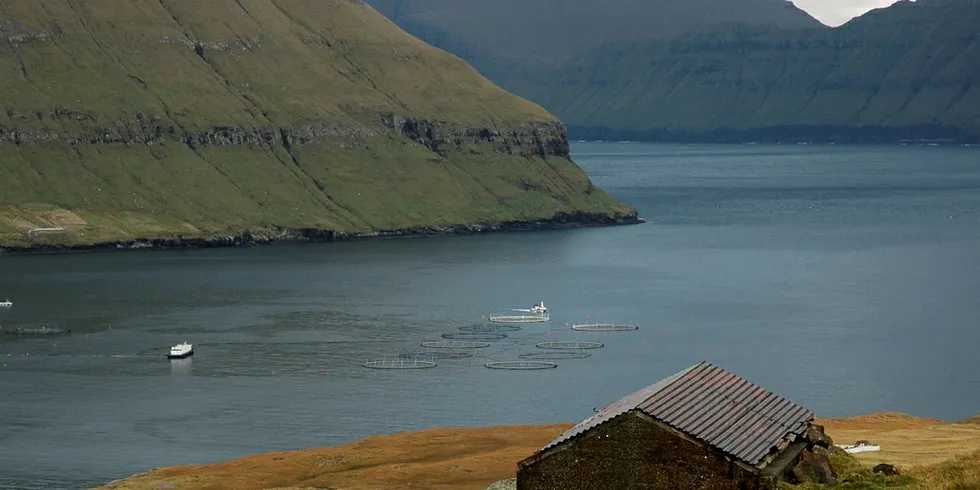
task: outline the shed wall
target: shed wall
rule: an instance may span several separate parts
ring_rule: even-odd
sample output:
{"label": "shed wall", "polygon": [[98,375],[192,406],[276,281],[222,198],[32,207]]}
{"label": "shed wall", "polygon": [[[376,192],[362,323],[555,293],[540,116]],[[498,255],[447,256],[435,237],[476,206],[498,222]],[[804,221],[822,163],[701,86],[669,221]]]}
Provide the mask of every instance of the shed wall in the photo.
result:
{"label": "shed wall", "polygon": [[753,490],[766,488],[758,476],[699,444],[683,438],[649,418],[634,412],[599,426],[555,448],[545,457],[525,462],[517,470],[517,490]]}

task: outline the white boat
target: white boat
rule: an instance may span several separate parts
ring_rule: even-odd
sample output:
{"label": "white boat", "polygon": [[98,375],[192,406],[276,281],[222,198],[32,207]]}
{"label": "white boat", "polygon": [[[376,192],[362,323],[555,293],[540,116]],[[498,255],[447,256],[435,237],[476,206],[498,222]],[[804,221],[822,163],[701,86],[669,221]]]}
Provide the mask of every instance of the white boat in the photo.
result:
{"label": "white boat", "polygon": [[13,303],[8,299],[4,300],[6,301],[0,302],[0,307],[12,307]]}
{"label": "white boat", "polygon": [[533,313],[536,314],[547,314],[547,310],[543,301],[538,304],[534,305],[529,309],[513,309],[512,311]]}
{"label": "white boat", "polygon": [[191,344],[185,342],[175,345],[171,347],[167,357],[171,359],[178,359],[188,357],[193,355],[193,349]]}
{"label": "white boat", "polygon": [[865,452],[871,452],[880,451],[880,446],[867,444],[863,442],[855,445],[836,445],[846,452],[851,454]]}

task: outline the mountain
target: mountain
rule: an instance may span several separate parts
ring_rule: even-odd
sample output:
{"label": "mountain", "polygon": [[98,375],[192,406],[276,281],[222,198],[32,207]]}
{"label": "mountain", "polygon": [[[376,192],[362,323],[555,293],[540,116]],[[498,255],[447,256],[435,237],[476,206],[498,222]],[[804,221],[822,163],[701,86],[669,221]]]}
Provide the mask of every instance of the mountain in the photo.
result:
{"label": "mountain", "polygon": [[370,0],[371,4],[422,39],[465,58],[501,87],[542,105],[567,123],[572,139],[688,141],[849,141],[876,142],[914,140],[980,142],[980,69],[975,68],[980,57],[980,0],[903,0],[888,8],[876,9],[838,28],[827,28],[785,1],[575,0],[539,2],[456,0]]}
{"label": "mountain", "polygon": [[741,23],[789,28],[819,28],[823,25],[790,2],[783,0],[555,0],[529,2],[524,0],[367,0],[369,4],[408,32],[431,44],[464,58],[483,74],[506,89],[516,90],[535,85],[543,77],[547,77],[549,68],[586,53],[607,42],[635,42],[674,36],[695,27],[723,23]]}
{"label": "mountain", "polygon": [[[358,0],[98,0],[2,0],[0,12],[0,247],[74,246],[157,239],[245,240],[297,236],[336,237],[461,226],[469,229],[555,221],[614,222],[632,218],[636,212],[597,189],[570,158],[565,125],[540,107],[500,89],[462,60],[417,40]],[[61,226],[67,232],[29,236],[29,229]]]}
{"label": "mountain", "polygon": [[980,0],[920,0],[873,11],[836,29],[790,30],[757,26],[716,27],[673,38],[649,42],[611,43],[562,67],[538,85],[528,87],[521,93],[561,116],[575,138],[713,141],[858,141],[941,140],[971,142],[980,140],[980,41],[976,25],[980,25]]}

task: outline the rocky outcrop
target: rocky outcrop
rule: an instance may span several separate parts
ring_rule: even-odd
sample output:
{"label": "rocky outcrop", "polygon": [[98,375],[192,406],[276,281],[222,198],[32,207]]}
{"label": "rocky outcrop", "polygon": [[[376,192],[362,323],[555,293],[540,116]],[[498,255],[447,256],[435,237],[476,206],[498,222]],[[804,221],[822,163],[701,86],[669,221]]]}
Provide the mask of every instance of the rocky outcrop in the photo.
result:
{"label": "rocky outcrop", "polygon": [[833,440],[825,431],[823,426],[815,424],[811,424],[806,431],[806,438],[809,443],[808,449],[812,450],[816,447],[821,447],[827,449],[831,449],[834,445]]}
{"label": "rocky outcrop", "polygon": [[516,490],[517,483],[516,482],[516,478],[510,478],[512,479],[501,480],[496,482],[489,486],[486,490]]}
{"label": "rocky outcrop", "polygon": [[442,154],[464,150],[469,145],[485,143],[490,144],[495,152],[504,154],[526,156],[552,156],[569,157],[569,147],[567,130],[563,124],[557,121],[536,121],[525,123],[517,127],[497,126],[464,126],[443,121],[437,121],[386,114],[380,117],[384,125],[435,152]]}
{"label": "rocky outcrop", "polygon": [[899,475],[900,471],[894,466],[890,464],[884,463],[880,463],[872,468],[872,473],[878,473],[883,474],[887,476],[892,476]]}
{"label": "rocky outcrop", "polygon": [[[42,30],[29,28],[15,20],[2,20],[0,23],[0,39],[7,41],[12,46],[45,41],[49,40],[52,36],[47,32]],[[5,46],[0,46],[0,53],[4,50]],[[0,12],[2,12],[2,5],[0,5]]]}
{"label": "rocky outcrop", "polygon": [[837,483],[837,475],[833,468],[829,459],[826,455],[817,452],[805,451],[802,454],[802,459],[792,471],[794,477],[798,483],[814,483],[830,485]]}
{"label": "rocky outcrop", "polygon": [[[473,126],[447,122],[385,114],[376,115],[382,126],[375,128],[331,121],[299,125],[290,128],[269,126],[245,127],[223,126],[185,131],[166,117],[150,114],[138,113],[121,124],[102,127],[94,113],[73,111],[64,107],[45,111],[36,110],[22,111],[7,109],[10,120],[24,122],[26,127],[0,127],[0,142],[21,145],[55,143],[117,145],[128,147],[170,141],[182,142],[193,148],[216,146],[268,147],[279,143],[287,148],[325,141],[338,148],[370,148],[369,139],[387,133],[400,135],[443,156],[465,150],[473,145],[489,144],[495,153],[532,157],[555,156],[569,158],[568,134],[564,125],[558,121],[530,121],[515,127],[500,125]],[[92,128],[84,132],[54,131],[43,126],[46,122],[59,123],[66,121],[75,122]]]}

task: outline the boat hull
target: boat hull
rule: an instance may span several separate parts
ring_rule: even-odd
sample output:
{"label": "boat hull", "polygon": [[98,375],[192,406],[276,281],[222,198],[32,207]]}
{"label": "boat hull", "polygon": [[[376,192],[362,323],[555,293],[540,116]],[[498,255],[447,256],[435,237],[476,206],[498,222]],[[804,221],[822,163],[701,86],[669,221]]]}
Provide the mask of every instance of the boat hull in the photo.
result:
{"label": "boat hull", "polygon": [[167,356],[168,359],[180,359],[189,357],[193,355],[194,351],[193,350],[183,353],[168,353]]}

